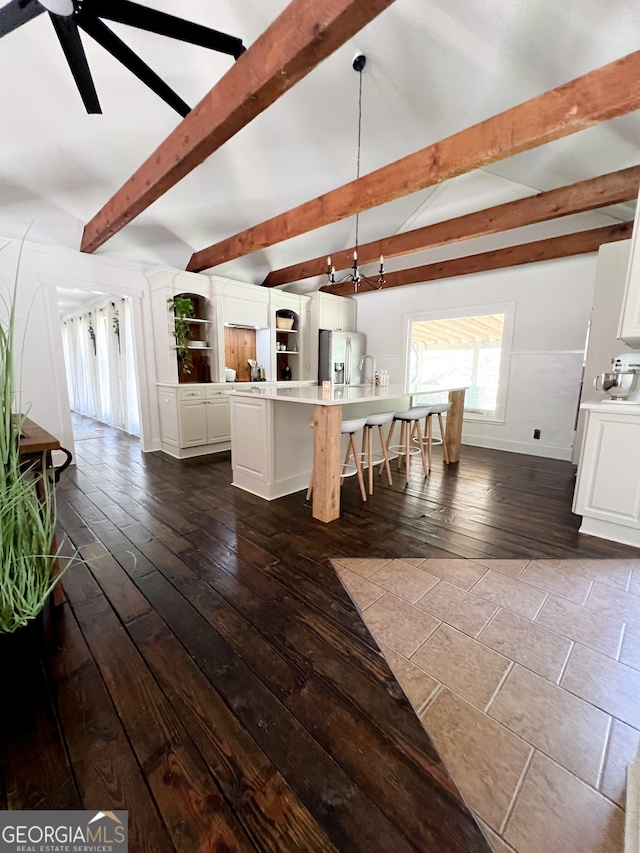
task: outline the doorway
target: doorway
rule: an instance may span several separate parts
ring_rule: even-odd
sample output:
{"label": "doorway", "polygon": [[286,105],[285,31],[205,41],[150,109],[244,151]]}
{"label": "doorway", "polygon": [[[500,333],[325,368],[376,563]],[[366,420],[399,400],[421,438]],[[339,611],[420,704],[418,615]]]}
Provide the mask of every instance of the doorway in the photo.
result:
{"label": "doorway", "polygon": [[[139,389],[135,358],[134,325],[131,297],[58,287],[58,301],[60,309],[63,348],[71,412],[122,430],[134,436],[140,436],[140,412]],[[74,418],[74,435],[79,420]]]}

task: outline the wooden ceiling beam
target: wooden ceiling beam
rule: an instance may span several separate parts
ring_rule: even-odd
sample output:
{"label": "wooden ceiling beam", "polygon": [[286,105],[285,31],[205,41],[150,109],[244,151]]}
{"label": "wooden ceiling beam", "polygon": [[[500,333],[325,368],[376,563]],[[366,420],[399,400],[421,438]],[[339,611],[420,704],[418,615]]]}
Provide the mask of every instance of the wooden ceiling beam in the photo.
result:
{"label": "wooden ceiling beam", "polygon": [[186,268],[191,271],[201,271],[351,216],[363,211],[571,134],[640,108],[640,50],[514,107],[277,216],[195,253]]}
{"label": "wooden ceiling beam", "polygon": [[[388,273],[385,274],[386,283],[380,289],[388,290],[390,288],[421,283],[510,267],[593,252],[597,251],[601,244],[631,238],[634,223],[630,221],[610,226],[577,232],[557,237],[513,246],[492,251]],[[340,295],[353,295],[353,284],[346,282],[342,284],[323,287],[322,291]],[[359,293],[377,293],[379,288],[363,284]]]}
{"label": "wooden ceiling beam", "polygon": [[[454,218],[358,246],[358,257],[361,265],[378,261],[378,257],[392,258],[465,240],[484,236],[636,199],[640,185],[640,165],[618,171]],[[270,272],[263,283],[265,287],[275,286],[326,273],[326,255],[315,259]],[[330,253],[337,272],[352,267],[354,247]]]}
{"label": "wooden ceiling beam", "polygon": [[327,0],[293,0],[268,29],[246,51],[210,91],[84,228],[81,251],[93,252],[201,163],[321,62],[395,1],[393,0]]}

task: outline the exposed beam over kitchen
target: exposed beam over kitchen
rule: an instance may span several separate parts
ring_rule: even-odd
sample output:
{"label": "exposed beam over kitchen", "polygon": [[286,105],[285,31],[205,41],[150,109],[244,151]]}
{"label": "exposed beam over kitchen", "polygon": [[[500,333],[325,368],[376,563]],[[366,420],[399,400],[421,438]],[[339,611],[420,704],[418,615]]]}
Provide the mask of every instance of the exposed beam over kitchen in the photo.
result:
{"label": "exposed beam over kitchen", "polygon": [[[499,269],[548,260],[595,252],[602,244],[631,238],[634,223],[630,221],[610,226],[582,231],[491,251],[402,270],[385,274],[386,283],[381,287],[385,290],[391,288]],[[338,295],[353,295],[353,283],[346,282],[341,284],[321,288],[321,290]],[[364,294],[379,292],[377,288],[364,285],[359,292]]]}
{"label": "exposed beam over kitchen", "polygon": [[409,194],[590,127],[595,123],[608,120],[640,108],[640,50],[624,57],[503,112],[251,228],[194,253],[186,269],[200,271],[251,253]]}
{"label": "exposed beam over kitchen", "polygon": [[[640,165],[607,174],[423,227],[358,246],[359,265],[376,262],[380,256],[392,258],[468,239],[485,236],[508,230],[636,199],[640,185]],[[262,285],[269,287],[297,281],[325,273],[327,268],[327,255],[270,272]],[[337,272],[351,267],[355,246],[331,254],[332,262]]]}
{"label": "exposed beam over kitchen", "polygon": [[365,3],[355,0],[293,0],[256,42],[248,49],[210,91],[84,228],[81,251],[93,252],[207,158],[350,38],[394,2],[394,0],[369,0]]}

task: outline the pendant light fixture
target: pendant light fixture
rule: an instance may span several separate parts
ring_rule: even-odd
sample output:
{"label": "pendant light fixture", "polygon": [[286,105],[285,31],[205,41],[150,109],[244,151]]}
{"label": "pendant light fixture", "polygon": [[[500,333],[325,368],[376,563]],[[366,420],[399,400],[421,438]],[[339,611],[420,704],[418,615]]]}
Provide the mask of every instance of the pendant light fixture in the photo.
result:
{"label": "pendant light fixture", "polygon": [[[336,279],[335,268],[332,264],[331,256],[327,256],[327,277],[330,285],[338,284],[348,281],[352,281],[356,293],[363,282],[374,288],[379,289],[386,283],[384,276],[384,257],[380,256],[378,277],[375,281],[361,273],[358,262],[359,220],[359,213],[356,213],[355,222],[355,248],[353,254],[353,266],[349,273],[340,279]],[[353,61],[353,69],[359,73],[358,127],[357,146],[357,161],[356,180],[360,177],[361,134],[362,104],[362,72],[366,64],[366,55],[359,54]]]}

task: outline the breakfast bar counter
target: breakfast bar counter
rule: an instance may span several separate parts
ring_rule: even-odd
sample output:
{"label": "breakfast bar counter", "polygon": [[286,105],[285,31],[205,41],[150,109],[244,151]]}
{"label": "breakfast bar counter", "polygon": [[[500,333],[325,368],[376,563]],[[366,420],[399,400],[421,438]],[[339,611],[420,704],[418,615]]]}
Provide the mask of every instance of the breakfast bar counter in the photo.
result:
{"label": "breakfast bar counter", "polygon": [[352,418],[376,413],[405,410],[411,406],[414,397],[448,392],[451,408],[448,413],[445,439],[451,463],[459,460],[465,388],[457,388],[424,385],[407,388],[399,384],[381,388],[369,386],[334,386],[326,391],[320,386],[263,388],[253,384],[246,389],[235,388],[230,394],[232,464],[234,485],[269,500],[307,488],[314,465],[313,517],[327,523],[340,516],[341,426],[344,405],[348,407],[347,417]]}

